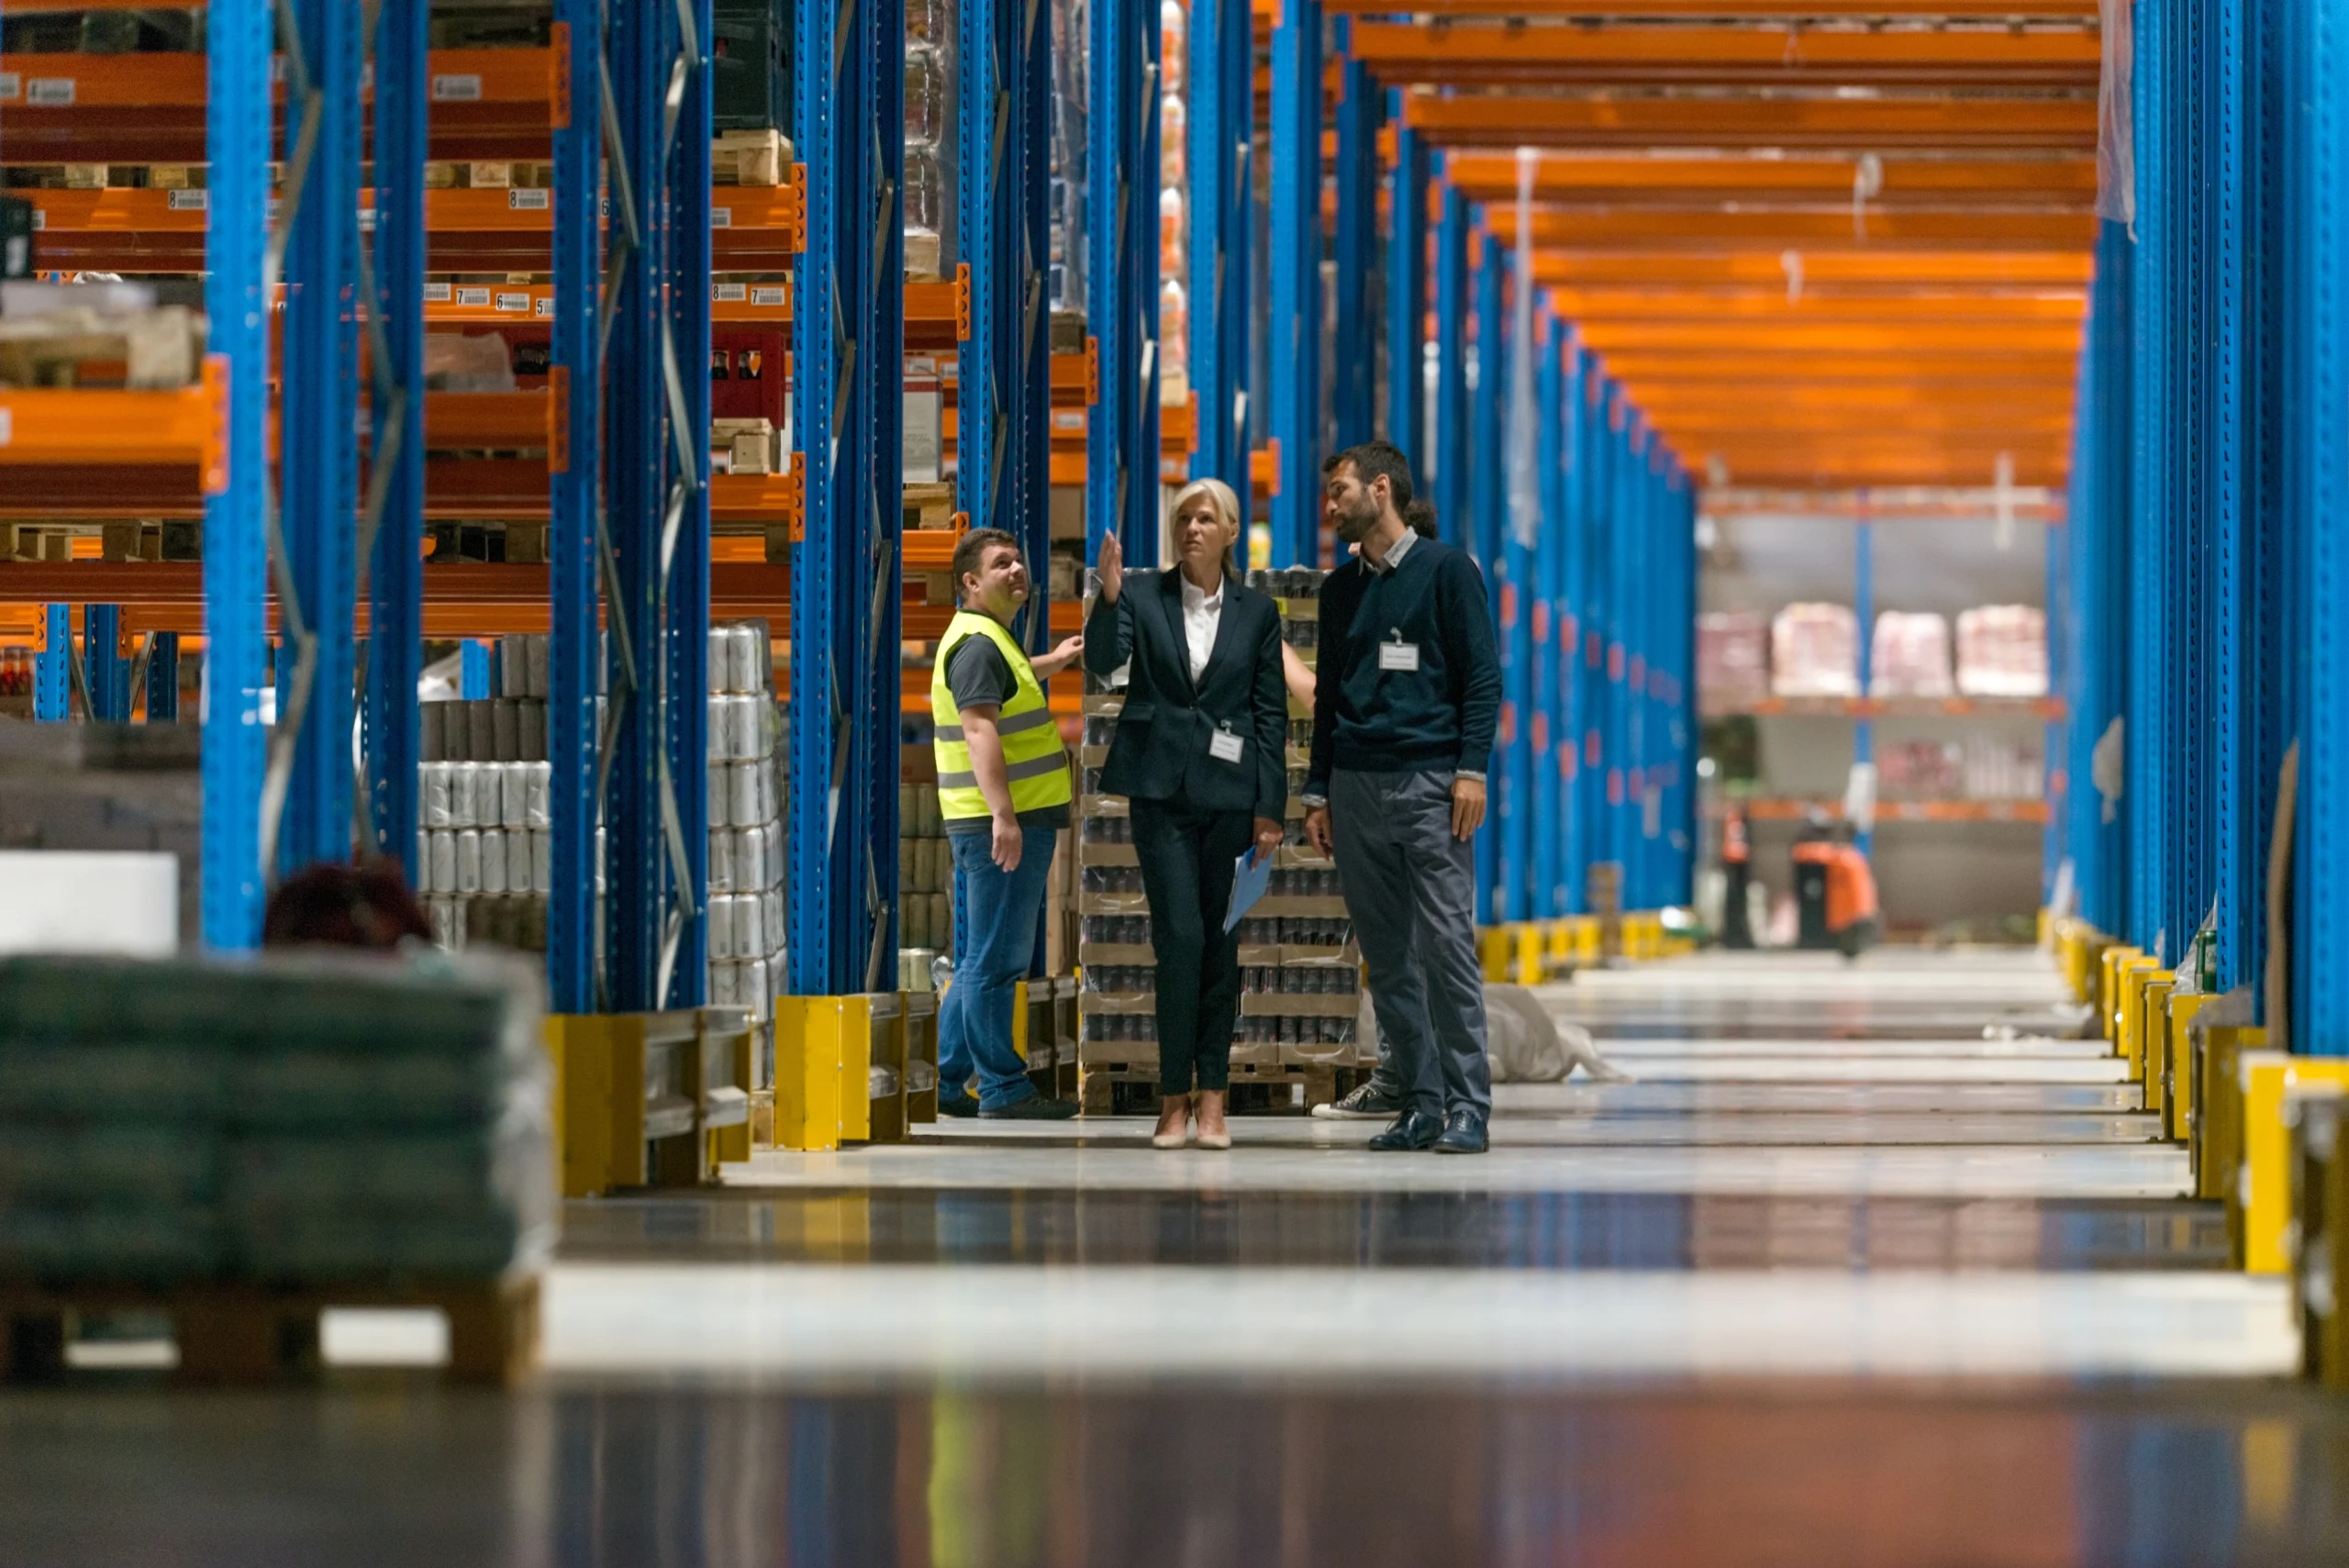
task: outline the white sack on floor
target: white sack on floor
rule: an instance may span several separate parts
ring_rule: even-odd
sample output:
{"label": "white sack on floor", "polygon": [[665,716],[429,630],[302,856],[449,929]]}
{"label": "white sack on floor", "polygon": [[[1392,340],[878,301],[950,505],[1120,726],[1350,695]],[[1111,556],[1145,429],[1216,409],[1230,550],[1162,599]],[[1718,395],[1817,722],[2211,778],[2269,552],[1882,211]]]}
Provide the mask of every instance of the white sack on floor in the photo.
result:
{"label": "white sack on floor", "polygon": [[[1490,1070],[1494,1083],[1562,1082],[1579,1065],[1592,1080],[1609,1083],[1632,1082],[1632,1076],[1605,1061],[1597,1051],[1593,1038],[1584,1027],[1558,1022],[1525,985],[1489,983],[1484,985]],[[1357,1019],[1358,1059],[1367,1062],[1376,1060],[1382,1049],[1370,993],[1365,989]]]}

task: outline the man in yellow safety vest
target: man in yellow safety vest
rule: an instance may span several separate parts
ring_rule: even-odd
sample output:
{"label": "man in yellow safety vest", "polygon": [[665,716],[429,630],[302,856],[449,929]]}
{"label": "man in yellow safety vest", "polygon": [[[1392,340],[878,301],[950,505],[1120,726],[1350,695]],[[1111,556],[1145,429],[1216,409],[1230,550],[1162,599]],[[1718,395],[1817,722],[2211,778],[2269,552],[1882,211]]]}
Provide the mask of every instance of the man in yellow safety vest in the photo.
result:
{"label": "man in yellow safety vest", "polygon": [[[1060,1119],[1075,1115],[1074,1102],[1039,1095],[1011,1042],[1014,985],[1030,968],[1057,832],[1071,823],[1070,767],[1041,684],[1082,655],[1082,638],[1072,637],[1032,662],[1008,628],[1030,594],[1026,563],[1015,538],[1000,530],[981,528],[965,534],[952,558],[959,607],[938,648],[930,691],[940,807],[952,851],[963,905],[955,978],[940,1009],[940,1110],[946,1115],[1010,1119]],[[966,1088],[974,1072],[980,1084],[975,1097]]]}

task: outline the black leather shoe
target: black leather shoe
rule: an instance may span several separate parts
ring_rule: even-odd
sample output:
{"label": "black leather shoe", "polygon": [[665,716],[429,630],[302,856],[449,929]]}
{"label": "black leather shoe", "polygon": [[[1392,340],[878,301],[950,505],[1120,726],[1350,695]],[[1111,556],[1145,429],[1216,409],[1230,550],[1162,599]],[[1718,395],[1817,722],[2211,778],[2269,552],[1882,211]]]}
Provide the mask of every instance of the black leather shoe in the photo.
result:
{"label": "black leather shoe", "polygon": [[981,1119],[1024,1120],[1062,1120],[1074,1118],[1080,1110],[1077,1102],[1038,1095],[1031,1096],[999,1108],[991,1109],[982,1108],[978,1113]]}
{"label": "black leather shoe", "polygon": [[1386,1131],[1374,1137],[1367,1146],[1374,1151],[1424,1151],[1433,1146],[1445,1130],[1444,1120],[1431,1112],[1407,1109]]}
{"label": "black leather shoe", "polygon": [[1442,1133],[1432,1142],[1434,1152],[1459,1154],[1480,1154],[1487,1151],[1488,1146],[1486,1118],[1474,1110],[1461,1108],[1451,1111],[1445,1118]]}
{"label": "black leather shoe", "polygon": [[975,1118],[980,1114],[978,1099],[967,1093],[952,1094],[941,1092],[939,1096],[938,1110],[941,1115],[948,1118]]}

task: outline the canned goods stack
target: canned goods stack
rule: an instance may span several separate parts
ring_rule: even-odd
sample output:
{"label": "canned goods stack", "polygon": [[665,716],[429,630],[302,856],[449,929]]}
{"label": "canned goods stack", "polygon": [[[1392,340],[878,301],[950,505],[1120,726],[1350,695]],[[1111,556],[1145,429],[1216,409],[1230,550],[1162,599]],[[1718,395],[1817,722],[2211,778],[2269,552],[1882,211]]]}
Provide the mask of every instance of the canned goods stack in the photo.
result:
{"label": "canned goods stack", "polygon": [[914,782],[900,784],[899,916],[899,946],[926,973],[929,959],[953,949],[952,890],[954,874],[951,843],[945,834],[934,782]]}
{"label": "canned goods stack", "polygon": [[544,951],[547,897],[551,889],[551,766],[541,762],[480,762],[428,761],[419,764],[417,880],[438,943],[453,951],[479,941],[534,951]]}
{"label": "canned goods stack", "polygon": [[785,938],[784,794],[779,768],[781,728],[771,689],[772,661],[766,622],[759,620],[712,627],[709,636],[707,757],[708,998],[710,1005],[746,1006],[762,1028],[772,1022],[774,998],[783,984]]}
{"label": "canned goods stack", "polygon": [[[1232,1060],[1260,1080],[1286,1076],[1286,1069],[1367,1066],[1355,1059],[1356,1021],[1361,1001],[1359,957],[1334,867],[1303,842],[1301,793],[1310,741],[1310,714],[1292,703],[1288,740],[1288,829],[1264,897],[1241,924],[1243,983]],[[1130,1077],[1156,1072],[1155,952],[1127,801],[1099,793],[1098,775],[1114,736],[1122,697],[1102,692],[1086,697],[1078,847],[1079,959],[1084,970],[1080,1059],[1086,1071]],[[1249,573],[1248,584],[1280,601],[1285,639],[1311,663],[1318,649],[1319,571],[1299,569]]]}

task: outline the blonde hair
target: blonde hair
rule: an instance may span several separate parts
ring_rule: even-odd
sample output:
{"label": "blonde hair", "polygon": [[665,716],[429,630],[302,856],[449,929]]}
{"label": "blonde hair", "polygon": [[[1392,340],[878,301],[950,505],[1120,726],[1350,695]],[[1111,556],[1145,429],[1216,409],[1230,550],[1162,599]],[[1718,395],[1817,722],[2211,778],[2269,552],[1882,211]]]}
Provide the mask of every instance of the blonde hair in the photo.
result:
{"label": "blonde hair", "polygon": [[1173,542],[1171,525],[1192,501],[1203,495],[1207,497],[1223,523],[1233,530],[1233,543],[1227,545],[1224,553],[1224,568],[1227,577],[1241,576],[1234,551],[1234,545],[1245,536],[1245,519],[1237,495],[1228,484],[1214,477],[1202,477],[1189,481],[1175,494],[1167,514],[1170,526],[1169,543]]}

